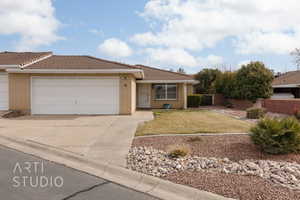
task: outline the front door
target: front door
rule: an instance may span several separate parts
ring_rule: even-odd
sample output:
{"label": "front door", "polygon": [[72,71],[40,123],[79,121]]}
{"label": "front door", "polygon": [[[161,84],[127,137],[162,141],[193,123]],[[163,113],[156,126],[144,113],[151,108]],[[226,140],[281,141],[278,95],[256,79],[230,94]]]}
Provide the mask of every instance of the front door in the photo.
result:
{"label": "front door", "polygon": [[150,107],[151,97],[151,84],[137,84],[138,91],[137,89],[138,95],[137,94],[138,98],[138,100],[137,98],[138,103],[137,107],[142,108],[150,108],[151,106]]}

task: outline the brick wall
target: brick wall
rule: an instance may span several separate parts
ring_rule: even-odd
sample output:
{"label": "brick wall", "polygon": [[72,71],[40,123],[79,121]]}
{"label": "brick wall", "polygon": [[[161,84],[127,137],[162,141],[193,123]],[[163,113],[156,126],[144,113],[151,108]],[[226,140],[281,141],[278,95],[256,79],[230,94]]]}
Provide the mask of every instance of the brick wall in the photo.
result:
{"label": "brick wall", "polygon": [[263,102],[263,107],[267,109],[267,111],[277,113],[281,113],[286,114],[293,115],[296,110],[300,110],[300,99],[286,100],[279,100],[269,99],[265,99]]}
{"label": "brick wall", "polygon": [[[227,101],[228,101],[233,104],[233,108],[238,109],[245,110],[249,108],[254,106],[254,103],[250,102],[252,101],[245,100],[231,99],[227,99]],[[226,100],[223,95],[221,94],[215,94],[214,97],[214,105],[219,106],[224,106]]]}
{"label": "brick wall", "polygon": [[233,108],[243,110],[245,110],[254,106],[254,103],[250,101],[246,100],[230,99],[227,100],[233,104]]}
{"label": "brick wall", "polygon": [[221,94],[214,94],[214,98],[213,96],[214,100],[213,101],[213,105],[218,106],[223,106],[225,102],[225,99],[223,95]]}

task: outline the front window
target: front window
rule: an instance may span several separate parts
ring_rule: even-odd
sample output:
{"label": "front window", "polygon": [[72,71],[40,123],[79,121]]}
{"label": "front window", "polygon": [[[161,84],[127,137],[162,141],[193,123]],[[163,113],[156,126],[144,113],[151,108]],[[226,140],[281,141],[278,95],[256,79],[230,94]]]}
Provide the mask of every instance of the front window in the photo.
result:
{"label": "front window", "polygon": [[177,85],[175,84],[156,84],[154,85],[155,91],[155,99],[158,100],[176,100],[177,98]]}

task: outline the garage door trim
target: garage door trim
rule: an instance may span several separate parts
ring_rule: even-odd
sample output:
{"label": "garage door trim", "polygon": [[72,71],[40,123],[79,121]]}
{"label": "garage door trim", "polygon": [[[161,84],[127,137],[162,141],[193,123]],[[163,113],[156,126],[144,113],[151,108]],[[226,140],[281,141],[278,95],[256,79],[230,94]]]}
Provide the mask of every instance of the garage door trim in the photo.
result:
{"label": "garage door trim", "polygon": [[[116,99],[117,97],[117,102],[118,102],[116,106],[117,113],[114,114],[119,114],[120,110],[120,90],[119,92],[120,87],[119,83],[120,77],[118,76],[31,76],[30,83],[30,104],[31,112],[33,115],[38,113],[34,113],[35,109],[34,110],[33,95],[33,86],[34,88],[33,81],[35,79],[78,79],[93,79],[106,80],[104,79],[112,80],[116,80],[117,82],[118,91],[117,94]],[[93,115],[95,114],[90,114]]]}
{"label": "garage door trim", "polygon": [[6,78],[5,77],[6,81],[6,93],[4,98],[5,105],[3,104],[4,105],[0,105],[0,110],[8,110],[9,106],[8,103],[9,105],[9,83],[8,74],[4,72],[0,72],[0,76],[5,76]]}

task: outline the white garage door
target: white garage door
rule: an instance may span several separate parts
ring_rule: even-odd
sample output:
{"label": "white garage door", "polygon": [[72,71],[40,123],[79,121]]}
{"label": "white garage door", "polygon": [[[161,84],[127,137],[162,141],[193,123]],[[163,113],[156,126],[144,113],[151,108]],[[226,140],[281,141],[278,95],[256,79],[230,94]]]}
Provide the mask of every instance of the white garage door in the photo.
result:
{"label": "white garage door", "polygon": [[32,97],[31,106],[32,114],[119,114],[119,78],[115,77],[106,77],[104,78],[88,77],[32,77]]}
{"label": "white garage door", "polygon": [[7,110],[8,108],[8,78],[7,74],[3,73],[0,73],[0,110]]}

